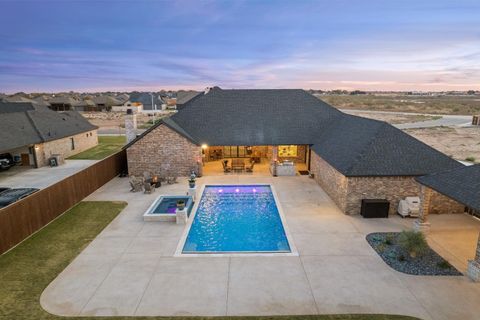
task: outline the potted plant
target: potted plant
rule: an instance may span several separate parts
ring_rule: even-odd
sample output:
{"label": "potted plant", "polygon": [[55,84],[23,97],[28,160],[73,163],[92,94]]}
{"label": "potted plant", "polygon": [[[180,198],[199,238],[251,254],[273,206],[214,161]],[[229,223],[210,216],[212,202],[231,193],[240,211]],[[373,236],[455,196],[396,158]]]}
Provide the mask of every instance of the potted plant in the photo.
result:
{"label": "potted plant", "polygon": [[177,200],[177,208],[178,210],[182,210],[184,209],[186,204],[185,200]]}
{"label": "potted plant", "polygon": [[196,175],[192,170],[192,172],[188,181],[189,185],[189,188],[195,188]]}

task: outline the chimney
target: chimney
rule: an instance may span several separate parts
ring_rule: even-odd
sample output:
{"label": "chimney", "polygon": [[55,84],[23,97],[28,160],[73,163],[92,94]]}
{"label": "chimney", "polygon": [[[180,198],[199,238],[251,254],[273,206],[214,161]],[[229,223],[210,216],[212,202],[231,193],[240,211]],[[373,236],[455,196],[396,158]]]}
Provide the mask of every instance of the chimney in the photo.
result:
{"label": "chimney", "polygon": [[136,138],[136,134],[137,124],[136,114],[134,114],[132,109],[127,109],[127,112],[125,116],[125,129],[127,141],[127,144]]}

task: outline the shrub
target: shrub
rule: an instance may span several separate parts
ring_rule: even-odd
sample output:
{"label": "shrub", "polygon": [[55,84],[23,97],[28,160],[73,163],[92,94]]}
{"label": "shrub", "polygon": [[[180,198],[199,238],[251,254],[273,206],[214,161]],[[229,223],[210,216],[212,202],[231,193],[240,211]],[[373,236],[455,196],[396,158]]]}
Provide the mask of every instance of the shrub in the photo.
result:
{"label": "shrub", "polygon": [[402,254],[398,256],[397,260],[401,262],[405,261],[406,259],[404,255]]}
{"label": "shrub", "polygon": [[437,266],[441,269],[448,269],[452,268],[451,264],[448,261],[444,260],[442,261],[437,263]]}
{"label": "shrub", "polygon": [[418,256],[420,256],[426,252],[428,248],[428,245],[424,235],[420,232],[410,231],[403,231],[399,236],[399,246],[409,254],[411,258],[415,258]]}
{"label": "shrub", "polygon": [[394,241],[394,236],[392,234],[388,234],[385,239],[384,243],[387,245],[393,245]]}
{"label": "shrub", "polygon": [[465,160],[471,162],[475,162],[476,158],[472,156],[468,156],[470,157],[465,158]]}

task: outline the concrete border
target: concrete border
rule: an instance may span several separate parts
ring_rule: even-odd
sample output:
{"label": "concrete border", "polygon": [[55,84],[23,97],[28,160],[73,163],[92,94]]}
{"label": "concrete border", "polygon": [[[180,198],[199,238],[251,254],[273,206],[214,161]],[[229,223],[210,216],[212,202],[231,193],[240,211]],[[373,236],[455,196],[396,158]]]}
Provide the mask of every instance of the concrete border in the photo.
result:
{"label": "concrete border", "polygon": [[269,186],[272,192],[279,214],[286,237],[290,247],[290,252],[267,253],[257,252],[233,253],[182,253],[188,235],[194,220],[206,186],[207,184],[202,185],[200,192],[199,200],[195,202],[195,204],[186,226],[175,251],[174,257],[254,257],[256,256],[271,257],[300,256],[295,245],[287,224],[283,209],[280,204],[275,188],[271,183],[255,183],[243,184],[221,183],[208,184],[208,186],[243,186],[247,185],[264,186]]}

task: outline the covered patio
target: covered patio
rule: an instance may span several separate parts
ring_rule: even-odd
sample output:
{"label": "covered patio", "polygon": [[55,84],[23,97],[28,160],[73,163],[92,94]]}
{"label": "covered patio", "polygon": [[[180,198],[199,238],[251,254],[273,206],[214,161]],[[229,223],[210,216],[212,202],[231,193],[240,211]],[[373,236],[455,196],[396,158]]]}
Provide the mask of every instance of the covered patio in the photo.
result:
{"label": "covered patio", "polygon": [[[250,174],[270,176],[281,176],[288,175],[293,176],[302,174],[306,175],[309,169],[310,149],[308,145],[251,146],[212,146],[202,145],[203,175],[242,174]],[[280,171],[284,165],[286,170]]]}

